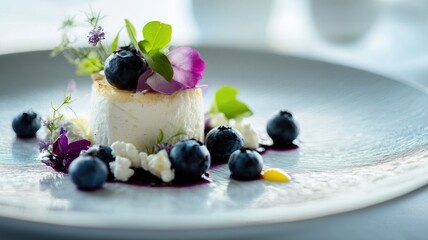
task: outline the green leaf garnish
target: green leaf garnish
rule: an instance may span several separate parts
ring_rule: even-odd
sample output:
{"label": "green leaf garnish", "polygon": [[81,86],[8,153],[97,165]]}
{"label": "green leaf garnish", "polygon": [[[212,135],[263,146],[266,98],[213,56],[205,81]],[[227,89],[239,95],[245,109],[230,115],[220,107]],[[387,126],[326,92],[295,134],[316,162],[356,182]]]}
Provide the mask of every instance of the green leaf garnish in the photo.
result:
{"label": "green leaf garnish", "polygon": [[144,26],[143,31],[144,40],[147,41],[146,48],[144,48],[146,52],[150,52],[152,50],[165,48],[169,43],[171,41],[172,33],[172,29],[171,25],[159,22],[160,21],[153,21],[148,23]]}
{"label": "green leaf garnish", "polygon": [[87,57],[82,59],[77,65],[76,74],[80,75],[91,74],[96,73],[103,70],[104,68],[104,66],[101,59],[100,58],[97,54],[89,54]]}
{"label": "green leaf garnish", "polygon": [[253,115],[252,111],[246,104],[242,102],[237,99],[238,91],[236,88],[229,86],[225,86],[218,89],[215,94],[214,100],[211,106],[210,113],[214,113],[221,112],[225,114],[226,118],[230,119],[248,117]]}
{"label": "green leaf garnish", "polygon": [[119,36],[123,28],[121,28],[115,37],[110,46],[110,52],[112,52],[112,53],[116,51],[117,49],[119,38]]}
{"label": "green leaf garnish", "polygon": [[164,133],[162,129],[158,130],[160,131],[156,141],[156,144],[160,144],[164,142]]}
{"label": "green leaf garnish", "polygon": [[53,111],[52,116],[49,117],[46,122],[46,128],[47,128],[51,135],[51,140],[53,141],[58,137],[56,133],[59,128],[60,128],[59,123],[64,117],[64,114],[60,112],[61,109],[68,106],[68,105],[72,103],[72,96],[70,95],[66,95],[63,100],[61,104],[57,107],[55,107],[51,102],[51,107]]}
{"label": "green leaf garnish", "polygon": [[147,54],[150,51],[146,50],[150,48],[150,44],[147,40],[143,40],[138,42],[139,48],[140,48],[142,52]]}
{"label": "green leaf garnish", "polygon": [[146,147],[146,153],[150,155],[150,154],[154,154],[158,153],[159,149],[163,148],[168,145],[172,147],[172,144],[178,141],[177,140],[176,138],[186,134],[184,131],[180,130],[175,133],[171,136],[169,138],[165,139],[165,135],[162,129],[159,129],[159,134],[156,140],[156,145],[150,148]]}
{"label": "green leaf garnish", "polygon": [[153,70],[157,73],[164,77],[166,81],[171,81],[172,78],[174,73],[171,64],[169,60],[165,54],[159,50],[155,51],[152,51],[148,54],[143,54],[144,57],[151,68]]}
{"label": "green leaf garnish", "polygon": [[131,22],[127,19],[125,19],[125,24],[129,38],[130,38],[131,42],[137,50],[139,50],[139,46],[137,41],[136,38],[136,32],[135,28]]}
{"label": "green leaf garnish", "polygon": [[143,29],[143,35],[145,39],[141,41],[137,42],[136,37],[136,33],[135,28],[129,20],[125,18],[125,25],[130,39],[135,48],[140,51],[143,56],[152,70],[164,77],[167,81],[171,81],[173,74],[173,69],[170,62],[164,52],[163,49],[167,46],[171,39],[172,33],[172,28],[170,25],[162,23],[158,21],[154,21],[147,23]]}
{"label": "green leaf garnish", "polygon": [[170,142],[174,141],[174,139],[180,136],[182,136],[186,134],[184,131],[180,130],[178,131],[166,140],[165,142],[172,143]]}

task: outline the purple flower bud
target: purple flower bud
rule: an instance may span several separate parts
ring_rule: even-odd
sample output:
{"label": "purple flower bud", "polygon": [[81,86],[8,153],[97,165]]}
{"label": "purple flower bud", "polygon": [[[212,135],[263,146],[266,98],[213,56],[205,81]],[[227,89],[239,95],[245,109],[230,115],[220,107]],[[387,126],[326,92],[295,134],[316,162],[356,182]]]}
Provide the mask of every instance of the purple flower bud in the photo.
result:
{"label": "purple flower bud", "polygon": [[104,30],[101,26],[98,26],[98,28],[95,28],[89,32],[88,39],[88,43],[92,45],[92,46],[96,46],[98,43],[100,41],[104,39],[105,39],[105,35]]}
{"label": "purple flower bud", "polygon": [[46,119],[47,120],[42,120],[42,125],[46,127],[48,127],[50,125],[50,121]]}
{"label": "purple flower bud", "polygon": [[61,128],[60,131],[60,135],[66,135],[68,131],[64,128]]}
{"label": "purple flower bud", "polygon": [[49,140],[43,141],[43,140],[39,142],[39,151],[42,152],[48,150],[50,145],[52,144],[51,140]]}
{"label": "purple flower bud", "polygon": [[162,151],[160,150],[165,150],[169,153],[173,146],[171,143],[170,143],[164,142],[166,143],[157,144],[154,146],[154,150],[157,152]]}

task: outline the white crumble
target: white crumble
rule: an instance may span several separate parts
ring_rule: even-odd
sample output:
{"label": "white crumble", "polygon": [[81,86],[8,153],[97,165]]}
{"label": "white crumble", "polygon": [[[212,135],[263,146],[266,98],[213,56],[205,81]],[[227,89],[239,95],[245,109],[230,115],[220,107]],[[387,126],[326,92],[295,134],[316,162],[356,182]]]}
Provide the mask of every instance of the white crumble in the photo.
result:
{"label": "white crumble", "polygon": [[162,179],[163,182],[171,182],[174,178],[175,176],[174,171],[171,167],[171,163],[169,159],[168,154],[166,150],[162,150],[156,154],[149,155],[147,158],[147,164],[149,172],[158,177]]}
{"label": "white crumble", "polygon": [[147,153],[143,152],[139,153],[141,163],[141,167],[146,171],[149,171],[149,168],[148,157]]}
{"label": "white crumble", "polygon": [[115,161],[109,163],[110,168],[115,178],[116,179],[122,181],[128,181],[130,177],[134,176],[134,171],[131,167],[131,161],[128,159],[120,156],[116,156]]}
{"label": "white crumble", "polygon": [[244,140],[244,147],[250,148],[253,149],[257,149],[259,146],[259,137],[257,133],[250,123],[246,122],[245,122],[241,119],[237,119],[233,121],[231,121],[231,126],[236,129],[240,132]]}
{"label": "white crumble", "polygon": [[114,156],[118,156],[126,158],[131,162],[131,166],[135,168],[139,168],[141,167],[141,163],[140,156],[138,152],[138,151],[134,145],[130,143],[126,143],[122,141],[116,141],[111,145],[112,153]]}

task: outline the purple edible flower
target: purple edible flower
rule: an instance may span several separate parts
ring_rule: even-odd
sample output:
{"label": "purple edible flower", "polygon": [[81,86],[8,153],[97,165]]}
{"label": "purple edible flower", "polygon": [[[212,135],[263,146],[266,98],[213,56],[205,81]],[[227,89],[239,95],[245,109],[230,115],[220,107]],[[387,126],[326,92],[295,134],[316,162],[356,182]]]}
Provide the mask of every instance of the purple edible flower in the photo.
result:
{"label": "purple edible flower", "polygon": [[42,125],[45,127],[51,126],[50,125],[51,122],[50,121],[46,119],[47,120],[42,120]]}
{"label": "purple edible flower", "polygon": [[189,47],[180,47],[172,50],[167,56],[172,66],[174,73],[172,80],[169,82],[164,79],[159,73],[155,73],[147,77],[146,76],[139,78],[138,91],[155,91],[160,93],[169,95],[180,90],[195,88],[202,78],[205,68],[205,63],[197,50]]}
{"label": "purple edible flower", "polygon": [[96,46],[100,40],[101,40],[105,39],[105,35],[104,30],[101,26],[98,26],[98,28],[95,28],[89,32],[88,39],[88,43],[92,45],[92,46]]}
{"label": "purple edible flower", "polygon": [[39,151],[41,152],[46,151],[48,150],[50,145],[52,144],[51,140],[47,140],[43,141],[43,140],[39,142]]}
{"label": "purple edible flower", "polygon": [[44,163],[49,166],[60,172],[68,173],[68,168],[72,161],[78,157],[79,157],[81,151],[88,149],[91,144],[91,142],[87,140],[80,140],[73,142],[69,143],[66,135],[61,133],[58,138],[53,144],[52,150],[53,154],[48,160],[43,160]]}
{"label": "purple edible flower", "polygon": [[60,131],[60,135],[66,135],[68,131],[64,128],[61,128]]}
{"label": "purple edible flower", "polygon": [[169,143],[165,142],[165,143],[156,144],[154,147],[155,152],[158,152],[162,150],[165,150],[169,153],[171,150],[173,146],[171,143]]}

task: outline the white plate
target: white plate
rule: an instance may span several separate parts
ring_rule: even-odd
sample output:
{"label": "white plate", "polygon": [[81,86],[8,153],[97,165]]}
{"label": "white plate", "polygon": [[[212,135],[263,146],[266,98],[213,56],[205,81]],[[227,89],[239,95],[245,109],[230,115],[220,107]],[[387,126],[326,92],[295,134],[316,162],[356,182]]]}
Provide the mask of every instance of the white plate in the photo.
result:
{"label": "white plate", "polygon": [[426,184],[428,180],[428,161],[426,147],[428,140],[428,108],[428,96],[423,92],[398,82],[371,73],[322,62],[274,54],[213,48],[200,48],[201,52],[207,63],[205,82],[210,85],[205,98],[208,105],[216,88],[222,85],[232,85],[240,89],[240,97],[253,108],[255,115],[250,120],[263,131],[267,118],[276,110],[286,109],[292,112],[300,124],[301,132],[298,141],[299,149],[283,152],[270,152],[264,156],[266,166],[279,167],[288,171],[294,179],[289,183],[272,183],[263,181],[241,182],[231,180],[226,166],[211,169],[214,183],[184,188],[156,188],[132,186],[121,184],[107,184],[103,190],[89,193],[76,190],[67,176],[57,173],[35,160],[37,153],[37,140],[20,140],[15,138],[10,125],[13,116],[24,110],[31,108],[43,114],[49,113],[49,103],[60,101],[68,81],[73,78],[77,79],[79,89],[74,106],[76,112],[88,112],[86,105],[90,82],[89,78],[76,78],[73,74],[73,68],[61,58],[49,59],[47,52],[22,53],[0,56],[0,111],[1,115],[0,146],[0,223],[60,233],[78,228],[81,235],[113,236],[146,238],[175,236],[179,233],[188,238],[206,237],[207,232],[221,230],[222,236],[250,235],[253,228],[324,216],[372,205],[404,194]]}

